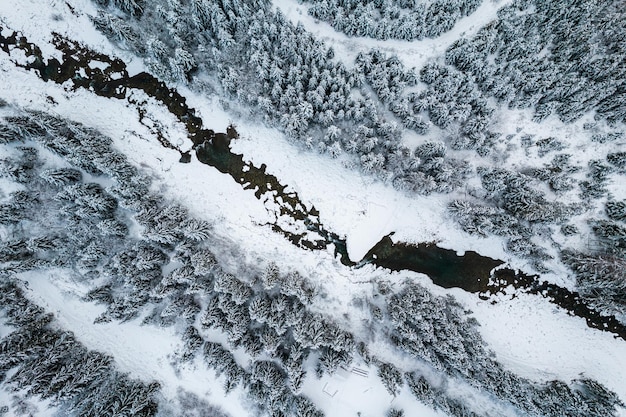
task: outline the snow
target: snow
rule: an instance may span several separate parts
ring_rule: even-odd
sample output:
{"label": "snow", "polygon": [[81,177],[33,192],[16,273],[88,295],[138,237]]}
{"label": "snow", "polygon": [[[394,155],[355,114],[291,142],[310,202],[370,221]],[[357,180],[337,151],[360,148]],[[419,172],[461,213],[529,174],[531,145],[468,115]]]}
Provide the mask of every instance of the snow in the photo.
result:
{"label": "snow", "polygon": [[[54,313],[56,322],[64,329],[72,331],[78,340],[89,349],[98,351],[111,355],[121,371],[130,373],[131,377],[150,382],[155,380],[161,384],[163,393],[170,401],[176,398],[177,390],[181,387],[206,399],[210,402],[218,404],[234,417],[251,415],[244,405],[245,401],[232,401],[242,395],[242,390],[236,389],[227,396],[223,390],[221,381],[214,372],[201,365],[195,369],[183,367],[178,374],[170,364],[170,360],[181,341],[172,328],[162,328],[140,325],[141,318],[123,323],[115,322],[94,324],[93,321],[104,311],[104,307],[81,301],[76,297],[83,295],[85,290],[77,283],[73,281],[70,273],[62,270],[23,273],[20,277],[26,282],[27,296],[35,303]],[[223,401],[227,397],[230,401]]]}
{"label": "snow", "polygon": [[[342,267],[330,251],[315,253],[298,249],[263,225],[273,219],[273,205],[257,200],[252,190],[244,190],[229,177],[193,159],[190,164],[179,164],[179,153],[161,147],[150,128],[137,122],[137,109],[124,100],[102,98],[83,90],[72,92],[61,86],[39,80],[36,74],[15,68],[6,54],[0,52],[0,70],[9,82],[0,83],[0,96],[11,103],[30,109],[52,112],[101,130],[133,163],[152,174],[155,189],[189,208],[192,215],[212,221],[217,237],[242,247],[241,265],[261,265],[272,258],[280,260],[281,269],[296,269],[317,280],[318,289],[327,296],[311,308],[335,315],[341,322],[360,330],[362,320],[351,301],[356,297],[369,294],[371,279],[382,276],[394,281],[408,276],[427,286],[434,294],[452,294],[471,310],[481,324],[480,331],[502,365],[518,374],[539,381],[578,378],[582,375],[599,380],[626,401],[626,343],[608,333],[587,328],[583,319],[573,317],[538,296],[519,294],[513,299],[498,295],[495,305],[458,289],[443,290],[419,274],[388,274],[368,266],[355,271]],[[358,261],[382,237],[395,231],[394,240],[413,242],[435,241],[441,246],[461,252],[469,250],[509,262],[514,268],[527,266],[504,251],[502,239],[466,236],[445,213],[449,196],[415,196],[404,194],[373,178],[343,167],[339,161],[300,149],[275,130],[234,116],[221,107],[218,99],[201,96],[179,86],[189,106],[195,108],[208,127],[223,132],[230,121],[235,123],[242,138],[232,142],[233,151],[245,155],[243,159],[268,166],[267,172],[277,176],[282,184],[288,184],[308,207],[318,208],[322,225],[346,238],[350,258]],[[31,298],[56,314],[60,326],[73,331],[87,347],[111,354],[121,369],[146,380],[156,379],[163,384],[165,395],[173,399],[179,386],[219,404],[235,417],[249,415],[236,391],[226,397],[211,370],[185,368],[177,375],[168,362],[180,341],[173,330],[138,325],[137,321],[94,325],[92,320],[102,312],[102,308],[76,299],[82,289],[61,271],[22,275],[29,285]],[[122,57],[133,74],[144,69],[140,62],[112,45],[91,26],[83,12],[96,13],[89,0],[68,1],[79,12],[77,17],[60,1],[0,2],[1,25],[23,32],[31,42],[36,42],[47,56],[58,56],[58,51],[48,45],[52,29],[105,53]],[[355,53],[377,47],[397,54],[409,68],[441,55],[448,45],[464,33],[469,36],[490,20],[505,2],[496,3],[486,0],[474,14],[458,22],[454,29],[436,40],[409,42],[347,38],[324,23],[315,23],[303,6],[292,0],[275,0],[274,4],[293,21],[302,21],[306,28],[335,48],[336,55],[351,64]],[[362,416],[381,416],[392,402],[372,369],[367,378],[346,371],[317,381],[310,372],[303,389],[330,416],[362,412]],[[584,146],[581,123],[566,126],[554,118],[534,125],[528,113],[503,109],[498,117],[505,134],[515,132],[516,128],[545,137],[552,135],[566,137],[581,166],[605,153],[613,144]],[[190,145],[179,122],[156,102],[148,99],[145,105],[150,120],[158,122],[172,143],[187,150]],[[405,389],[392,403],[405,409],[407,416],[441,416],[417,402]],[[510,152],[506,167],[537,166],[553,157],[526,156],[520,146]],[[548,277],[561,285],[572,285],[563,268],[554,263],[555,273]],[[617,178],[610,188],[615,195],[624,196],[625,189]],[[582,244],[569,239],[561,242],[570,245]],[[135,98],[147,99],[142,93],[133,93]],[[0,390],[0,404],[7,401]],[[45,99],[52,96],[57,105]],[[4,194],[10,190],[1,183]]]}
{"label": "snow", "polygon": [[[623,371],[626,367],[626,342],[607,332],[603,332],[587,327],[583,318],[571,316],[563,310],[544,301],[539,296],[519,293],[512,298],[510,289],[509,295],[498,295],[486,301],[458,289],[444,291],[432,285],[428,288],[435,293],[452,295],[470,309],[480,324],[479,330],[489,347],[495,352],[497,360],[507,369],[521,376],[539,382],[545,382],[557,379],[565,382],[586,377],[598,381],[616,392],[622,400],[626,397],[626,377]],[[620,408],[618,416],[626,416],[626,410]]]}
{"label": "snow", "polygon": [[451,30],[436,38],[427,38],[420,40],[409,41],[397,40],[379,40],[363,37],[350,37],[336,30],[326,22],[319,21],[308,14],[308,6],[295,0],[273,0],[274,7],[282,12],[293,24],[302,23],[305,29],[334,49],[336,59],[340,60],[349,68],[353,67],[355,59],[359,52],[365,53],[374,48],[389,53],[396,54],[407,68],[415,67],[420,68],[430,60],[439,58],[453,42],[462,37],[471,37],[481,28],[496,18],[498,10],[511,2],[511,0],[483,0],[478,9],[471,14],[459,20]]}
{"label": "snow", "polygon": [[[407,417],[442,417],[446,415],[432,410],[416,400],[409,391],[408,387],[404,387],[398,396],[392,397],[386,392],[375,370],[367,367],[359,367],[353,372],[353,368],[339,369],[333,377],[325,376],[318,380],[314,376],[314,372],[310,372],[305,381],[302,391],[317,404],[327,416],[353,415],[357,414],[363,417],[373,417],[384,416],[388,409],[392,407],[404,410]],[[354,372],[366,371],[365,376]]]}

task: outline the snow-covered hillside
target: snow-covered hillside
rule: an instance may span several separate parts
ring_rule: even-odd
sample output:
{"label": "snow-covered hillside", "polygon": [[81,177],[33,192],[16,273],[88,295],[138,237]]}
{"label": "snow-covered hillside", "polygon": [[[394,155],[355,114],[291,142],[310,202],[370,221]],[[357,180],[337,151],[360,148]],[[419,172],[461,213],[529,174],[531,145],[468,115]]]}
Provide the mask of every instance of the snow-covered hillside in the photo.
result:
{"label": "snow-covered hillside", "polygon": [[[519,77],[503,78],[501,63],[508,60],[514,74],[533,53],[561,66],[556,48],[560,34],[549,44],[532,28],[534,51],[505,30],[512,21],[531,26],[555,11],[529,0],[475,2],[475,9],[460,1],[440,0],[441,7],[470,7],[447,31],[411,41],[349,37],[307,14],[315,1],[238,1],[28,0],[0,3],[0,159],[0,416],[34,415],[283,416],[626,416],[626,340],[618,336],[626,324],[624,245],[626,210],[624,119],[610,95],[588,92],[572,71],[569,85],[555,77],[552,91],[537,74],[537,99]],[[505,262],[502,267],[539,275],[532,286],[544,281],[568,295],[559,301],[520,285],[501,286],[496,294],[437,286],[428,276],[407,270],[394,272],[361,261],[384,236],[408,246],[428,243],[463,254],[468,251]],[[597,33],[598,57],[592,62],[615,77],[625,56],[603,58],[617,47]],[[386,3],[385,19],[400,19],[420,2],[394,0]],[[624,95],[625,77],[610,84],[586,74],[591,86]],[[587,322],[613,316],[618,329],[599,330]],[[572,293],[595,317],[565,308]],[[478,64],[462,61],[468,50],[485,59],[484,75]],[[595,6],[589,6],[593,30],[601,26]],[[520,56],[504,55],[513,41],[520,43]],[[574,68],[588,51],[569,54]],[[236,171],[261,173],[240,182]],[[610,7],[604,26],[616,25]],[[497,88],[485,80],[489,76],[503,85]],[[569,2],[577,10],[590,2]],[[338,256],[344,243],[349,260]],[[375,17],[377,2],[366,2]]]}

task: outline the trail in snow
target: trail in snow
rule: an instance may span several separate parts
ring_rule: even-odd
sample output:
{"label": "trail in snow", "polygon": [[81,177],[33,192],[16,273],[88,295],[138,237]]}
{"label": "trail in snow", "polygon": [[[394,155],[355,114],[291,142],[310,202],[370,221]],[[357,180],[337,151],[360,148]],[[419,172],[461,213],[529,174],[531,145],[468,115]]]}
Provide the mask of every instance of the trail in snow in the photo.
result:
{"label": "trail in snow", "polygon": [[365,53],[374,48],[397,55],[405,66],[420,68],[427,62],[441,57],[451,44],[460,38],[473,36],[484,26],[496,18],[498,10],[511,2],[513,0],[484,0],[475,12],[457,21],[452,29],[438,37],[412,41],[392,40],[380,40],[364,37],[350,37],[336,30],[329,24],[318,20],[308,14],[308,5],[300,3],[296,0],[273,0],[274,7],[279,10],[294,24],[301,22],[306,29],[335,50],[335,56],[343,62],[347,67],[353,67],[357,55],[361,52]]}
{"label": "trail in snow", "polygon": [[[178,375],[170,364],[170,360],[180,344],[180,339],[171,328],[160,328],[152,326],[140,326],[140,319],[125,323],[115,322],[94,324],[94,320],[106,309],[91,303],[81,301],[76,297],[83,292],[79,284],[73,282],[70,273],[59,270],[22,273],[19,277],[27,283],[27,295],[37,304],[54,314],[56,320],[62,328],[73,332],[79,341],[89,349],[103,352],[112,356],[121,371],[126,372],[147,382],[155,380],[161,384],[164,395],[171,400],[175,398],[179,387],[184,389],[221,406],[233,416],[250,416],[250,410],[244,407],[243,392],[239,387],[226,396],[222,387],[222,381],[216,377],[214,372],[202,366],[195,369],[184,369]],[[233,399],[225,402],[224,398]]]}

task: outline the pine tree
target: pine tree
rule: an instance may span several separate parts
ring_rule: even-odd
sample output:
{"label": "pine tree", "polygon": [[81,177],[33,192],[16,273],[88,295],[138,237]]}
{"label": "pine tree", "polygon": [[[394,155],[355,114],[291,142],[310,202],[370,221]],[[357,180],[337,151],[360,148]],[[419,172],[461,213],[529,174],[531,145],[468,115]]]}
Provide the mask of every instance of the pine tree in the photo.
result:
{"label": "pine tree", "polygon": [[104,219],[97,224],[98,228],[104,236],[109,236],[124,237],[128,232],[128,228],[125,224],[118,220],[114,219]]}
{"label": "pine tree", "polygon": [[608,162],[620,169],[625,169],[626,167],[626,152],[617,152],[613,153],[609,153],[606,158]]}
{"label": "pine tree", "polygon": [[191,265],[194,269],[196,275],[202,276],[211,274],[215,270],[217,266],[217,262],[214,255],[210,250],[206,249],[200,249],[191,256]]}
{"label": "pine tree", "polygon": [[131,0],[113,0],[115,4],[119,7],[124,11],[129,13],[132,15],[141,15],[143,11],[143,5],[141,1]]}
{"label": "pine tree", "polygon": [[617,221],[626,222],[626,200],[620,201],[608,201],[605,205],[605,210],[608,217],[613,220]]}
{"label": "pine tree", "polygon": [[387,390],[391,395],[395,396],[399,394],[400,389],[404,383],[402,377],[402,373],[393,365],[389,363],[381,363],[378,367],[378,375],[381,379],[384,385]]}
{"label": "pine tree", "polygon": [[387,412],[386,417],[404,417],[404,415],[405,415],[403,410],[401,410],[394,408],[392,408]]}
{"label": "pine tree", "polygon": [[181,224],[181,229],[184,236],[191,240],[200,242],[203,241],[208,240],[211,235],[212,226],[209,222],[196,219],[188,219]]}
{"label": "pine tree", "polygon": [[57,169],[49,169],[45,170],[40,173],[40,177],[50,184],[61,187],[62,186],[73,184],[81,182],[82,178],[82,173],[76,169],[68,168],[61,168]]}

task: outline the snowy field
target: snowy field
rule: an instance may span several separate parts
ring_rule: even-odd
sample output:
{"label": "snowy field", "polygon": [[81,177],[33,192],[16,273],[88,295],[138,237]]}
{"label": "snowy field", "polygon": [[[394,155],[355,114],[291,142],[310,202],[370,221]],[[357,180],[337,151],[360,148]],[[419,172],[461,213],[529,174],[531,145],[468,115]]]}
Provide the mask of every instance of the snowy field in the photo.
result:
{"label": "snowy field", "polygon": [[[194,216],[211,221],[216,235],[241,247],[247,264],[260,259],[281,259],[281,268],[298,270],[319,280],[315,283],[329,296],[312,307],[321,311],[330,311],[348,325],[359,325],[349,306],[356,295],[368,293],[370,284],[360,284],[383,275],[392,280],[409,275],[438,295],[451,294],[471,311],[480,324],[479,331],[505,368],[536,381],[569,380],[585,376],[600,381],[626,401],[626,342],[608,333],[588,328],[582,318],[573,317],[541,297],[521,294],[499,296],[487,301],[458,289],[445,290],[434,285],[424,275],[389,273],[369,267],[354,270],[343,267],[331,252],[319,253],[299,250],[264,224],[272,220],[274,208],[224,175],[192,158],[191,164],[179,164],[179,153],[164,149],[149,130],[137,121],[137,109],[125,100],[105,99],[83,90],[71,91],[68,86],[42,82],[35,73],[16,68],[8,55],[0,51],[0,98],[15,106],[51,112],[102,131],[137,166],[153,178],[155,190],[187,207]],[[351,260],[358,261],[384,236],[395,231],[394,240],[406,242],[432,242],[460,253],[470,250],[507,262],[511,267],[529,270],[528,262],[511,256],[504,250],[504,240],[496,237],[482,238],[467,235],[446,215],[447,196],[409,196],[375,179],[344,167],[339,161],[297,147],[276,130],[237,117],[223,109],[216,98],[199,96],[182,86],[176,86],[208,127],[222,132],[233,121],[242,137],[232,143],[232,150],[257,166],[267,164],[267,171],[299,194],[301,201],[319,210],[322,225],[346,238]],[[61,328],[71,330],[86,347],[111,354],[121,370],[144,380],[156,379],[163,384],[163,394],[174,398],[179,387],[203,397],[235,417],[251,415],[238,389],[226,396],[214,374],[201,365],[189,365],[177,373],[168,362],[179,341],[173,330],[139,325],[140,320],[124,323],[92,324],[103,308],[78,300],[84,290],[58,271],[45,275],[31,274],[20,277],[27,285],[29,297],[55,315]],[[60,55],[50,44],[52,32],[59,32],[98,51],[124,59],[131,74],[145,70],[140,61],[109,43],[90,23],[87,16],[96,12],[89,0],[67,0],[75,14],[61,1],[0,1],[0,24],[7,30],[19,30],[50,57]],[[274,4],[293,22],[302,22],[308,30],[335,48],[336,55],[350,67],[357,53],[375,47],[397,54],[407,67],[418,67],[440,55],[457,37],[473,33],[492,19],[504,2],[485,1],[475,13],[459,21],[453,30],[437,39],[416,42],[384,41],[348,38],[308,15],[305,6],[293,0],[274,0]],[[308,378],[303,389],[328,416],[350,415],[381,416],[392,404],[404,409],[408,417],[444,416],[419,403],[405,388],[397,398],[389,396],[373,371],[357,363],[358,370],[342,370],[332,377]],[[579,146],[577,132],[585,120],[566,126],[555,120],[548,124],[533,125],[523,112],[502,112],[499,123],[512,132],[521,124],[525,132],[546,135],[567,129],[572,150]],[[159,121],[171,142],[187,150],[190,146],[182,125],[157,102],[147,101],[147,118]],[[562,265],[552,264],[555,271],[544,278],[570,288],[573,284]],[[520,148],[507,160],[510,166],[528,162]],[[626,187],[613,183],[614,193],[624,199]],[[583,165],[595,155],[585,152],[576,163]],[[47,416],[44,404],[36,416]],[[141,93],[133,93],[137,99],[146,99]],[[0,405],[5,395],[0,389]]]}

